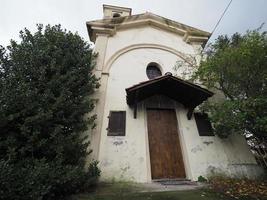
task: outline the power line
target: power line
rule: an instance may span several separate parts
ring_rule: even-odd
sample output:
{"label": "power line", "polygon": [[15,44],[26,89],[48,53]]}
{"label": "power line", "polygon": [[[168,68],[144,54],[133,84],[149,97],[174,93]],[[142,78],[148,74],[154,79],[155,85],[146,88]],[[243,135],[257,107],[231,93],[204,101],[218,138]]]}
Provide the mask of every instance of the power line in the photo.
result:
{"label": "power line", "polygon": [[[208,38],[210,39],[216,29],[224,16],[226,12],[231,4],[233,0],[230,0],[228,4],[224,10],[224,11],[219,19],[211,33],[210,37]],[[207,45],[208,40],[206,43]],[[204,50],[203,48],[202,52]]]}
{"label": "power line", "polygon": [[222,14],[220,18],[216,24],[212,32],[211,31],[211,35],[212,35],[218,26],[223,17],[231,4],[233,0],[230,0],[230,1]]}

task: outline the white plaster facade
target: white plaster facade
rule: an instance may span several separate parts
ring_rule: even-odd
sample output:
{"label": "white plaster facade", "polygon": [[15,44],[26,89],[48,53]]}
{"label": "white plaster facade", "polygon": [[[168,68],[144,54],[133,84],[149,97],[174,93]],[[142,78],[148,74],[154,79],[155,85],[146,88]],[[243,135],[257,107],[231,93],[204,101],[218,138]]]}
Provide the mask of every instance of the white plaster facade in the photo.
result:
{"label": "white plaster facade", "polygon": [[[177,60],[182,59],[186,60],[186,55],[190,55],[197,56],[198,51],[203,43],[207,41],[209,34],[196,29],[198,33],[196,37],[193,32],[193,28],[183,25],[179,28],[169,24],[165,25],[162,21],[158,20],[156,16],[150,13],[146,13],[141,15],[132,16],[112,28],[107,28],[107,24],[112,22],[100,20],[87,23],[90,37],[95,43],[95,52],[98,52],[98,58],[95,73],[100,79],[101,86],[97,92],[95,97],[98,101],[95,111],[98,115],[97,122],[97,128],[95,129],[91,139],[91,147],[93,150],[94,159],[99,160],[102,173],[100,178],[105,181],[122,181],[151,182],[151,177],[150,160],[146,119],[146,105],[145,101],[138,104],[137,119],[133,118],[133,110],[126,104],[126,94],[125,89],[148,79],[146,73],[146,67],[151,62],[155,62],[159,64],[163,74],[167,72],[173,72],[173,68]],[[188,120],[186,116],[187,110],[178,102],[169,100],[176,112],[178,123],[178,130],[186,173],[186,177],[191,180],[197,180],[198,176],[206,176],[212,173],[223,173],[234,176],[239,176],[256,177],[259,173],[259,168],[245,141],[242,137],[237,135],[223,140],[215,136],[199,136],[195,120],[194,119]],[[122,111],[126,111],[126,136],[107,136],[108,116],[110,111]],[[112,12],[105,10],[105,18]]]}

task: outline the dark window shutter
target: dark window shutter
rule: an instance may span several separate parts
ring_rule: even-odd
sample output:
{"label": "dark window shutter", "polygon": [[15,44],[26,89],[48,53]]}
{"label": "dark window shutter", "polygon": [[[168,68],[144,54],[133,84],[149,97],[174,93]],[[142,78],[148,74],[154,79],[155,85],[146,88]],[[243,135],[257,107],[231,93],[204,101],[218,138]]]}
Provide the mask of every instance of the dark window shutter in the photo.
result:
{"label": "dark window shutter", "polygon": [[214,135],[211,124],[208,118],[207,114],[195,113],[194,115],[196,123],[198,130],[200,136],[214,136]]}
{"label": "dark window shutter", "polygon": [[108,131],[108,136],[125,136],[126,118],[126,111],[111,111],[109,116]]}

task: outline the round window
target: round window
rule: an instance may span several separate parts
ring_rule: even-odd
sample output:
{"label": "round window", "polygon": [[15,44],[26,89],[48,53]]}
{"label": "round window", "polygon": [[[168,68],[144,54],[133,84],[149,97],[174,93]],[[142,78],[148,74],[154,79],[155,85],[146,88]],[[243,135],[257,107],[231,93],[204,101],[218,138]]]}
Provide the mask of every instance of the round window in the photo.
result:
{"label": "round window", "polygon": [[160,69],[158,64],[156,63],[151,63],[147,66],[146,71],[147,76],[149,79],[153,79],[162,75],[162,73]]}
{"label": "round window", "polygon": [[122,16],[118,13],[114,13],[113,16],[113,18],[120,17]]}

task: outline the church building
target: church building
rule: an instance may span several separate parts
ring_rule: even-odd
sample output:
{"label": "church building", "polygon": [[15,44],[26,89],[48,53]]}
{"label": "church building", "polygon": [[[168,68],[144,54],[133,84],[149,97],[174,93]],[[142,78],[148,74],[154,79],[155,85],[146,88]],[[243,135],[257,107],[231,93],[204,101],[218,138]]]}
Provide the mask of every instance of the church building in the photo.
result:
{"label": "church building", "polygon": [[217,96],[213,92],[201,86],[182,79],[183,69],[175,70],[174,67],[177,62],[182,61],[189,62],[188,57],[194,57],[199,61],[199,53],[208,40],[211,34],[193,27],[147,12],[142,14],[132,15],[132,9],[128,8],[108,5],[103,5],[103,19],[86,22],[90,39],[94,44],[94,50],[98,55],[94,73],[100,80],[101,87],[95,93],[96,104],[95,113],[97,114],[96,127],[91,136],[91,146],[93,158],[99,161],[99,166],[101,170],[101,181],[121,181],[150,182],[154,180],[168,179],[189,180],[196,181],[200,175],[206,177],[210,175],[221,174],[253,178],[259,175],[260,170],[244,138],[239,135],[233,135],[226,139],[221,139],[213,134],[211,126],[206,115],[198,112],[197,107],[207,100]]}

